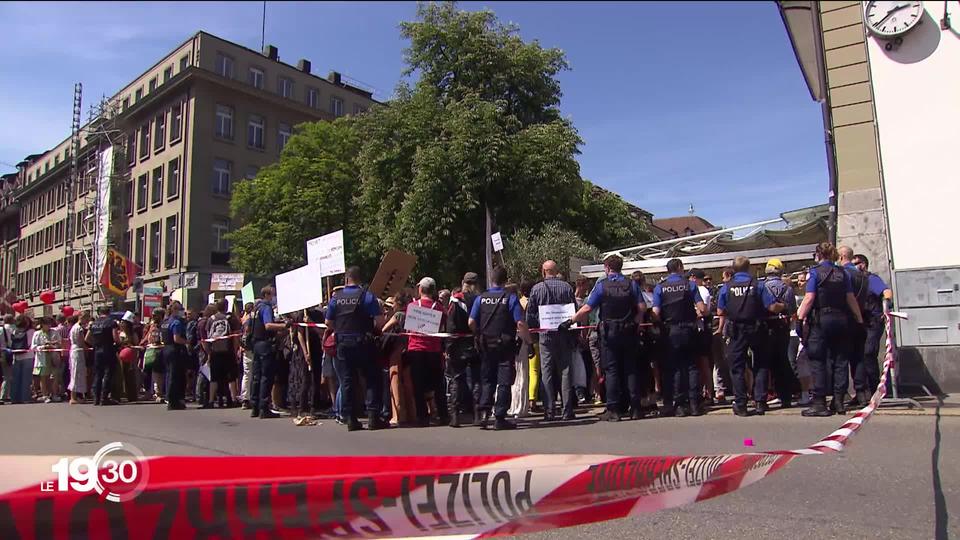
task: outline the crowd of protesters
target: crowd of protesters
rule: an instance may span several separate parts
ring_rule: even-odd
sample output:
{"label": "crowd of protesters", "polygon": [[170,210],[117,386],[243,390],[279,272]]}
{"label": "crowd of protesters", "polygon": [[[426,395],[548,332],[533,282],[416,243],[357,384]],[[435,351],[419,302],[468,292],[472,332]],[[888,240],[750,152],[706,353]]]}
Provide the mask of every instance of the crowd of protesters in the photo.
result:
{"label": "crowd of protesters", "polygon": [[[0,342],[3,352],[0,403],[60,402],[104,406],[152,400],[176,411],[194,402],[199,408],[244,408],[257,418],[292,416],[302,425],[327,417],[356,430],[365,403],[369,428],[472,424],[512,430],[510,419],[538,416],[544,421],[573,421],[585,407],[605,405],[601,420],[700,415],[732,398],[735,415],[748,416],[747,399],[757,415],[772,406],[813,405],[811,416],[824,416],[826,395],[834,393],[830,412],[845,412],[848,364],[857,389],[853,402],[864,404],[877,380],[876,346],[853,344],[836,351],[837,339],[825,345],[814,343],[814,362],[807,353],[805,327],[797,316],[806,296],[828,294],[808,281],[835,267],[850,278],[840,284],[856,293],[865,330],[854,340],[878,341],[878,303],[865,298],[890,299],[886,285],[867,271],[866,258],[840,247],[841,266],[836,266],[837,250],[825,243],[813,270],[785,276],[782,262],[770,259],[760,280],[750,274],[750,261],[739,257],[722,274],[721,284],[701,269],[684,270],[678,259],[667,264],[668,274],[658,285],[639,272],[622,276],[622,260],[614,256],[605,261],[607,276],[596,283],[579,275],[570,284],[551,260],[544,263],[540,283],[508,281],[504,269],[494,269],[494,287],[484,292],[477,274],[469,271],[457,286],[442,290],[431,277],[382,301],[366,291],[358,269],[348,269],[344,286],[336,288],[330,304],[291,314],[276,314],[275,289],[264,286],[257,301],[231,309],[226,300],[188,311],[175,300],[143,321],[135,313],[82,312],[70,317],[5,316]],[[410,306],[441,312],[441,336],[404,332],[405,317]],[[577,315],[554,331],[539,331],[538,308],[550,304],[573,304]],[[800,310],[828,316],[821,299]]]}

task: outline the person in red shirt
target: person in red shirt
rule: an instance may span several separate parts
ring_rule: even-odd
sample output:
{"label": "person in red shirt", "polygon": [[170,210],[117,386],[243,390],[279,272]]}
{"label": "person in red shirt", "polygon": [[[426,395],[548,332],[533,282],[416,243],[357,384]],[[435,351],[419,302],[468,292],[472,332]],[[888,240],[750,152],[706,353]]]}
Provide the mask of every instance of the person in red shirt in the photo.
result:
{"label": "person in red shirt", "polygon": [[[416,410],[417,424],[424,427],[429,425],[428,395],[432,393],[435,401],[435,410],[439,413],[441,424],[449,424],[449,419],[446,400],[446,388],[443,370],[441,338],[416,335],[409,335],[404,362],[410,366],[414,389],[414,398]],[[413,306],[435,310],[442,313],[440,327],[443,327],[445,315],[441,305],[437,299],[437,288],[435,280],[425,276],[418,284],[419,298],[408,305],[406,311],[408,319]]]}

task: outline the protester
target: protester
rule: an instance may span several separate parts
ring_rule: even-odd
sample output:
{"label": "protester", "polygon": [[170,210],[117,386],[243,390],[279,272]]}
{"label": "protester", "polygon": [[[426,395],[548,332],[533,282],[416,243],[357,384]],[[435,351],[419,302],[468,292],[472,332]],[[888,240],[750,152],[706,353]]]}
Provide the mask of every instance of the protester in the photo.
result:
{"label": "protester", "polygon": [[241,405],[243,410],[247,410],[251,408],[252,365],[254,360],[253,341],[253,334],[256,315],[254,311],[255,304],[251,302],[247,302],[244,306],[244,310],[241,322],[240,351],[242,366],[242,372],[240,388]]}
{"label": "protester", "polygon": [[783,310],[776,316],[768,316],[767,323],[766,349],[769,355],[770,368],[776,393],[780,402],[780,408],[790,408],[792,404],[792,396],[799,388],[799,384],[793,372],[788,355],[790,340],[790,329],[792,320],[795,316],[797,308],[796,299],[792,286],[782,277],[783,269],[783,264],[779,259],[773,258],[768,261],[765,268],[766,279],[763,285],[777,303],[784,306]]}
{"label": "protester", "polygon": [[137,386],[138,352],[133,347],[137,346],[140,341],[133,327],[135,320],[132,312],[126,311],[118,325],[119,351],[121,386],[122,392],[117,394],[118,399],[121,394],[125,396],[128,402],[135,402],[140,398]]}
{"label": "protester", "polygon": [[70,376],[70,332],[72,324],[66,316],[61,313],[55,317],[56,325],[54,329],[60,336],[61,349],[59,363],[60,368],[57,374],[60,382],[59,386],[56,390],[56,394],[60,400],[64,399],[69,399],[69,392],[66,391],[65,384],[69,384]]}
{"label": "protester", "polygon": [[74,321],[69,334],[70,354],[70,380],[68,386],[70,393],[70,404],[77,404],[81,403],[85,394],[90,390],[88,382],[86,363],[87,352],[84,337],[87,331],[87,327],[90,322],[90,315],[89,311],[84,311],[78,316],[71,317]]}
{"label": "protester", "polygon": [[144,348],[143,363],[146,382],[150,387],[151,392],[156,403],[166,403],[166,367],[161,354],[162,344],[161,327],[166,314],[164,309],[156,308],[151,312],[151,319],[144,332],[140,345]]}
{"label": "protester", "polygon": [[[567,331],[546,331],[539,333],[539,346],[540,364],[544,397],[544,421],[556,420],[555,398],[559,391],[561,397],[561,420],[573,420],[576,397],[574,390],[572,366],[576,344],[576,336],[573,332]],[[530,328],[540,328],[539,311],[541,307],[570,305],[574,309],[576,302],[573,289],[570,284],[559,279],[556,261],[548,260],[543,263],[541,270],[543,280],[532,288],[526,308],[526,323]]]}
{"label": "protester", "polygon": [[401,291],[388,300],[388,305],[392,304],[393,313],[385,324],[382,330],[384,340],[382,345],[383,353],[387,358],[389,388],[390,392],[391,425],[402,426],[413,424],[416,419],[416,405],[414,401],[414,388],[411,367],[405,353],[407,349],[408,337],[402,334],[404,326],[407,306],[412,300],[407,293]]}
{"label": "protester", "polygon": [[[542,412],[535,406],[539,388],[539,359],[536,345],[518,341],[514,361],[516,374],[511,388],[510,407],[507,414],[514,418],[525,418],[533,412]],[[504,286],[505,291],[518,297],[521,313],[525,318],[525,310],[528,300],[526,296],[522,294],[519,286],[511,281]]]}
{"label": "protester", "polygon": [[448,389],[449,395],[449,413],[452,427],[460,427],[459,414],[469,408],[473,413],[473,424],[479,424],[480,376],[480,356],[477,350],[475,340],[461,337],[470,333],[469,322],[469,312],[479,292],[478,284],[479,276],[473,272],[467,272],[463,277],[460,288],[452,294],[447,311],[445,331],[454,335],[453,339],[448,339],[446,345],[447,362],[446,367],[446,375],[449,381]]}
{"label": "protester", "polygon": [[698,389],[702,394],[704,402],[709,405],[714,402],[715,387],[712,374],[714,362],[712,357],[713,325],[713,314],[709,308],[713,301],[711,293],[705,284],[706,273],[701,269],[695,268],[690,271],[690,278],[696,285],[706,309],[703,313],[699,313],[697,331],[694,347],[699,376],[699,385]]}
{"label": "protester", "polygon": [[[300,328],[300,335],[305,353],[304,358],[306,370],[298,400],[297,408],[300,415],[323,416],[322,407],[328,392],[324,385],[322,332],[317,327],[308,327]],[[305,310],[307,324],[322,323],[323,317],[322,311],[317,307]]]}
{"label": "protester", "polygon": [[52,349],[59,349],[61,344],[59,332],[55,331],[52,326],[52,320],[48,317],[40,317],[38,321],[38,327],[33,334],[31,341],[35,356],[35,360],[33,368],[33,376],[38,378],[40,389],[40,396],[45,404],[55,401],[59,401],[58,389],[60,382],[59,378],[61,371],[60,361],[61,357],[60,352]]}
{"label": "protester", "polygon": [[13,348],[12,339],[12,335],[15,329],[15,318],[11,313],[3,316],[2,332],[0,332],[0,340],[3,346],[3,351],[0,355],[0,365],[2,365],[2,383],[0,383],[0,403],[10,399],[13,378],[12,371],[14,360],[14,354],[9,351]]}
{"label": "protester", "polygon": [[866,255],[856,254],[853,258],[853,263],[861,272],[867,276],[867,298],[865,304],[866,310],[863,314],[866,328],[865,336],[864,353],[862,361],[857,360],[854,377],[857,394],[856,398],[860,406],[866,406],[872,394],[879,385],[880,372],[878,361],[881,340],[885,330],[884,307],[892,311],[893,303],[893,292],[880,276],[869,272],[869,260]]}
{"label": "protester", "polygon": [[232,392],[226,392],[232,365],[236,363],[236,351],[239,345],[236,329],[231,326],[231,321],[226,312],[226,300],[221,300],[213,306],[213,313],[206,316],[205,329],[205,338],[200,343],[209,367],[210,380],[209,385],[209,397],[207,403],[203,404],[201,408],[212,408],[218,402],[218,389],[227,393],[226,407],[233,408],[234,404]]}
{"label": "protester", "polygon": [[[427,427],[430,422],[427,407],[430,393],[435,401],[440,424],[450,424],[450,417],[446,401],[446,386],[443,373],[442,356],[442,338],[415,335],[409,335],[404,362],[410,364],[413,383],[417,426]],[[440,327],[445,325],[445,315],[442,307],[436,299],[437,287],[435,280],[425,276],[418,284],[418,299],[410,303],[406,309],[408,319],[414,306],[442,313]]]}

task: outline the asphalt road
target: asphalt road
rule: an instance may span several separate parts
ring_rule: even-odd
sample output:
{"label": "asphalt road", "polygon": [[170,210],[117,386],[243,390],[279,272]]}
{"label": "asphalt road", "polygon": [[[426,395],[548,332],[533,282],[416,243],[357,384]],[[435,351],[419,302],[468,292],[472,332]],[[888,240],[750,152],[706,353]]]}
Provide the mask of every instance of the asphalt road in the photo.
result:
{"label": "asphalt road", "polygon": [[[0,454],[90,455],[108,441],[132,442],[147,454],[188,455],[382,455],[541,453],[604,453],[628,455],[674,455],[742,452],[744,438],[753,438],[756,450],[803,448],[839,426],[840,418],[807,419],[794,415],[770,415],[745,419],[713,413],[702,418],[660,419],[612,424],[583,420],[570,424],[541,425],[526,420],[516,432],[487,432],[474,428],[453,429],[444,427],[348,433],[330,420],[318,426],[295,427],[290,419],[253,420],[240,410],[195,410],[168,412],[161,406],[143,403],[103,408],[88,405],[38,404],[0,407]],[[540,533],[526,538],[751,538],[857,539],[862,538],[960,539],[960,418],[929,416],[875,416],[842,455],[800,457],[779,473],[734,493],[693,505],[646,516]]]}

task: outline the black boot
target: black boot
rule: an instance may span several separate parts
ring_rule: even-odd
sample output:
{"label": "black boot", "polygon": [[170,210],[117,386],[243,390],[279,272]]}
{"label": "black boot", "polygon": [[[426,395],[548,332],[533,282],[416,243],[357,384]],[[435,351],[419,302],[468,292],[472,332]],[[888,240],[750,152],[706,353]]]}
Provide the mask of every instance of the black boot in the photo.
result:
{"label": "black boot", "polygon": [[746,405],[741,405],[734,401],[733,406],[733,413],[737,416],[741,417],[745,417],[749,416]]}
{"label": "black boot", "polygon": [[765,400],[755,401],[754,403],[755,413],[758,415],[764,415],[768,410],[768,406]]}
{"label": "black boot", "polygon": [[459,428],[460,426],[459,412],[455,407],[451,407],[449,414],[449,427]]}
{"label": "black boot", "polygon": [[814,397],[810,408],[805,409],[800,413],[805,417],[828,417],[833,414],[826,406],[826,397]]}
{"label": "black boot", "polygon": [[486,429],[490,421],[491,413],[488,409],[480,412],[480,416],[479,420],[477,424],[481,429]]}
{"label": "black boot", "polygon": [[368,430],[378,430],[388,428],[389,424],[384,422],[382,418],[376,413],[370,413],[368,416]]}
{"label": "black boot", "polygon": [[857,392],[857,396],[859,403],[860,407],[865,407],[870,403],[871,395],[866,391]]}
{"label": "black boot", "polygon": [[496,418],[494,426],[494,430],[498,431],[503,430],[513,430],[517,428],[516,424],[504,418]]}
{"label": "black boot", "polygon": [[845,394],[834,394],[833,399],[830,406],[831,410],[836,413],[841,415],[846,414],[847,411],[845,401],[844,403]]}
{"label": "black boot", "polygon": [[347,430],[350,432],[355,431],[362,430],[362,426],[358,419],[352,416],[347,423]]}

